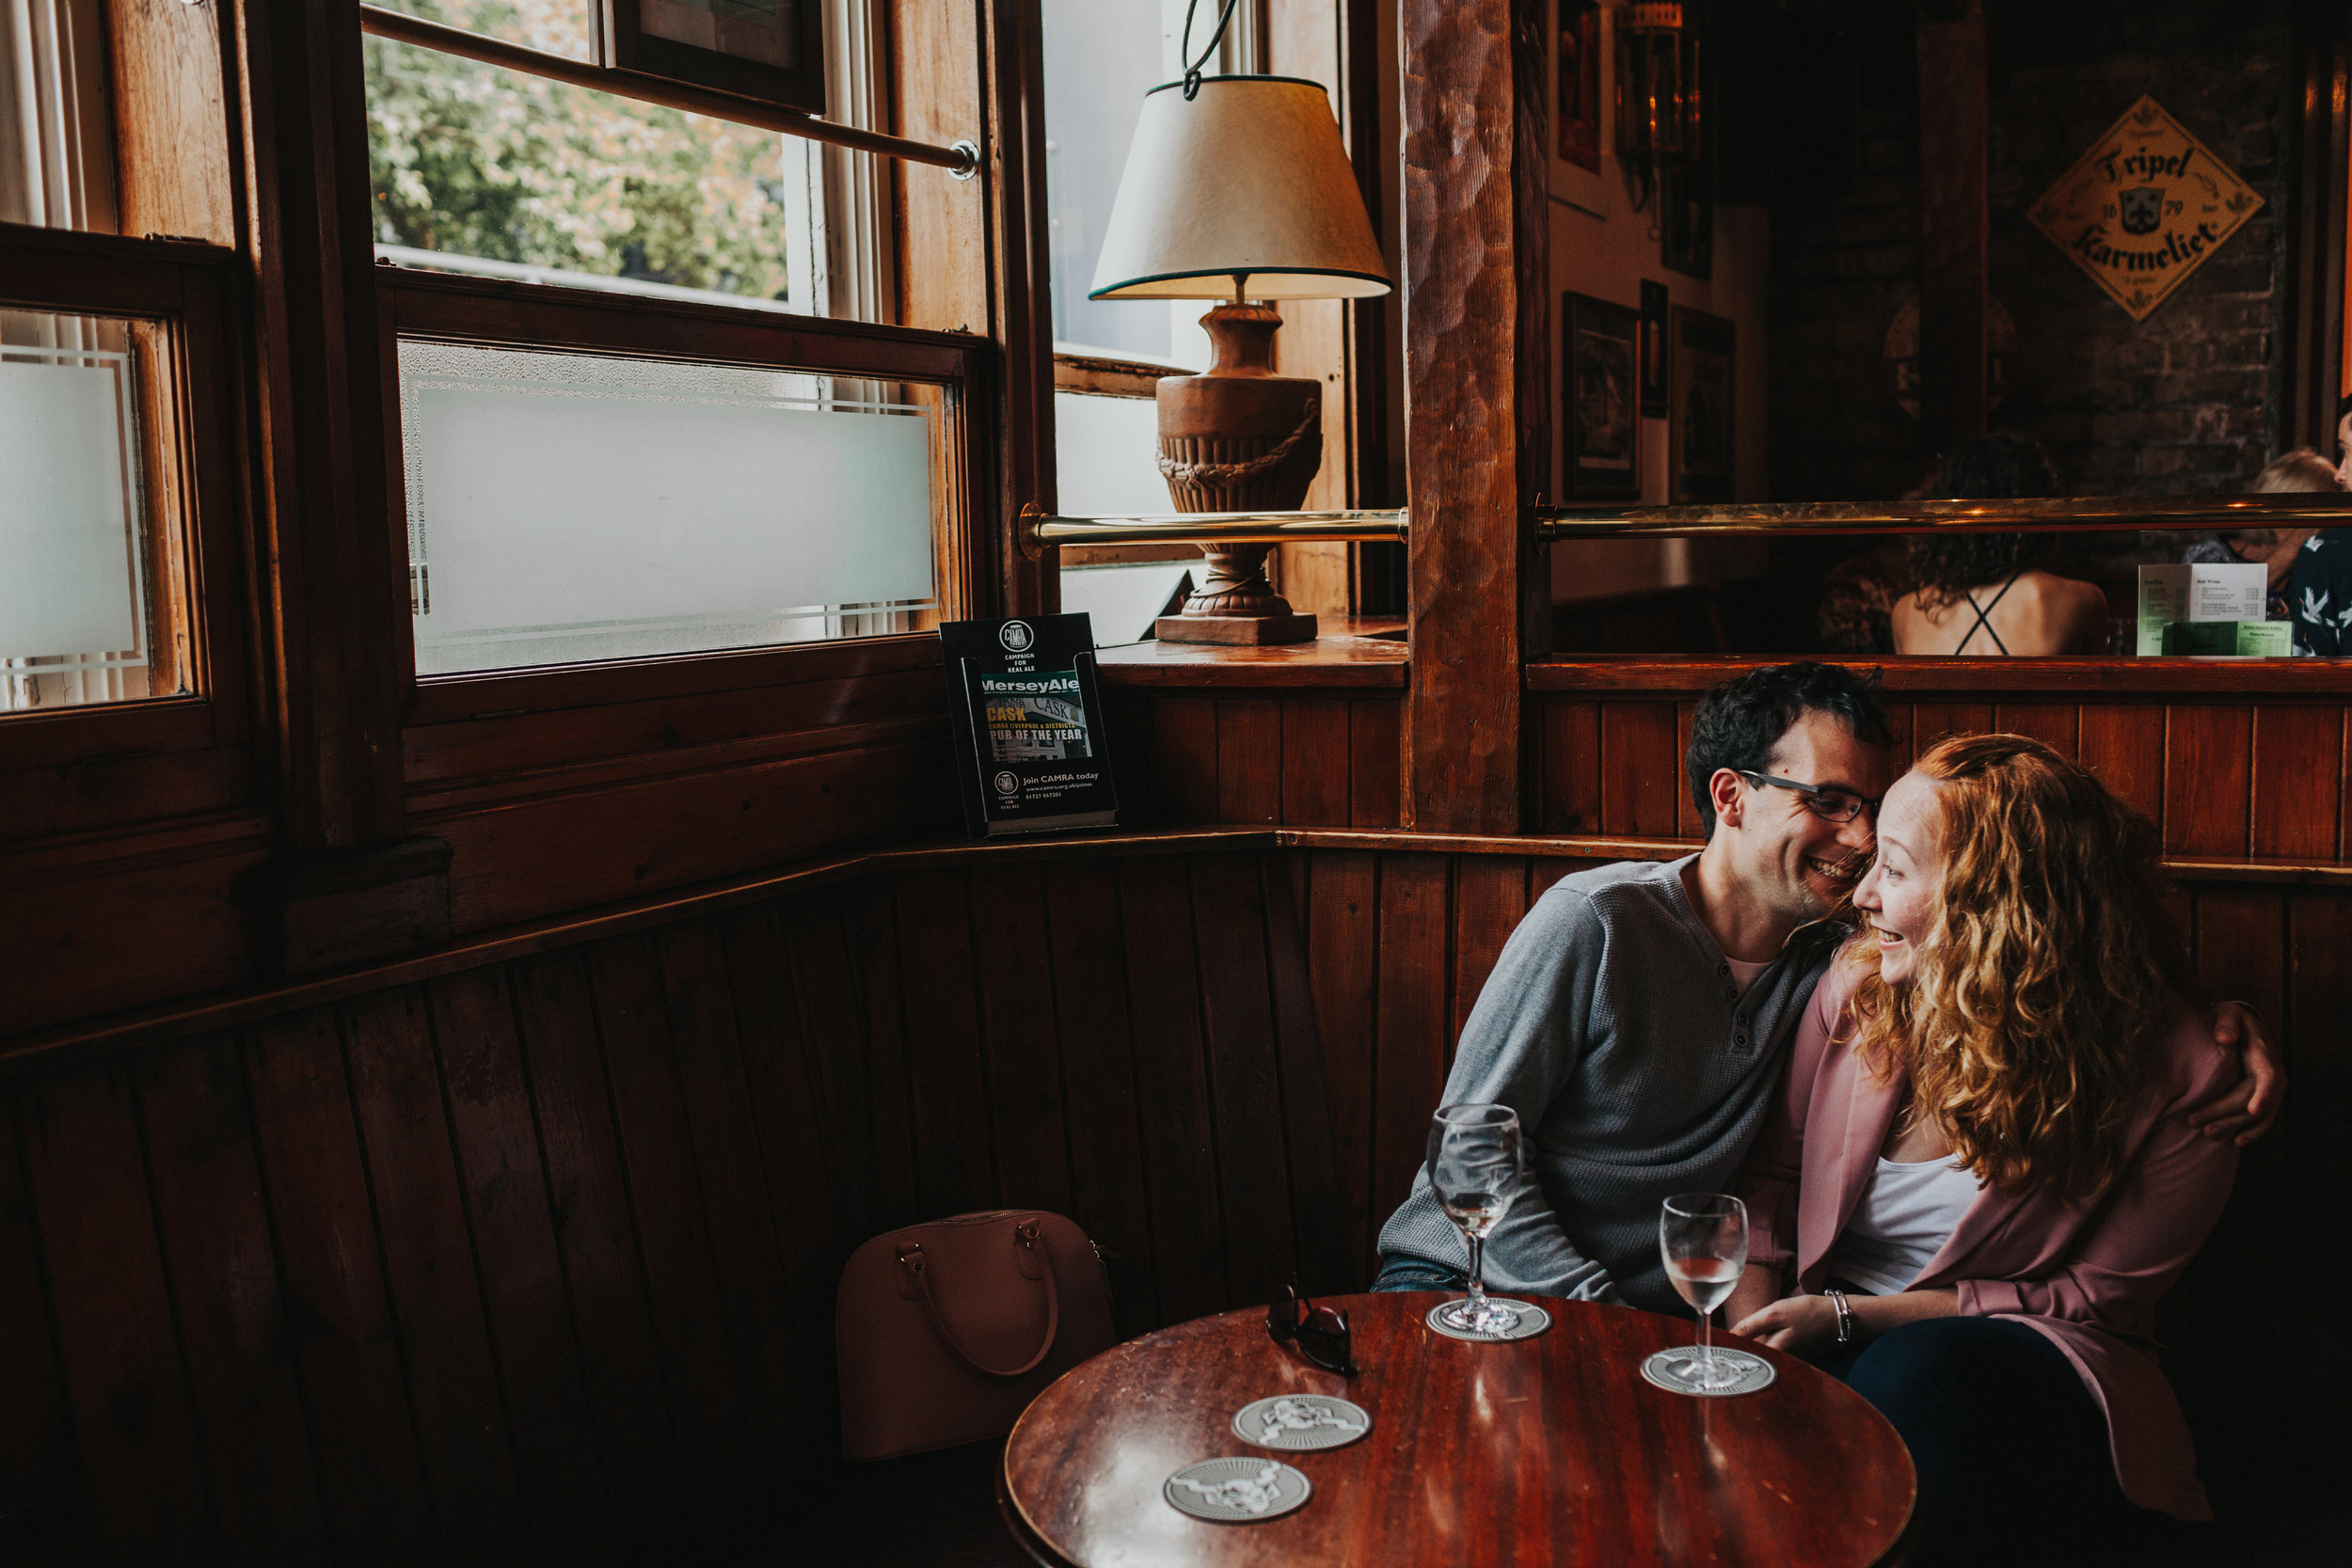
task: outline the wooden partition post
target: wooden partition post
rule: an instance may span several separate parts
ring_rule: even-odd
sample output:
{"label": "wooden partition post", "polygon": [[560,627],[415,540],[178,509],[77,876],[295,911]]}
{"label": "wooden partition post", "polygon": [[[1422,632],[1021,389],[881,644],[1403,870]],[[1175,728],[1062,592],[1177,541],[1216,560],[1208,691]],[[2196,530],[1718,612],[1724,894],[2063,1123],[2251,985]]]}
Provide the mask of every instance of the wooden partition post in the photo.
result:
{"label": "wooden partition post", "polygon": [[1401,7],[1403,68],[1406,430],[1411,530],[1409,581],[1413,668],[1405,725],[1404,823],[1419,830],[1516,833],[1522,818],[1520,664],[1544,650],[1549,588],[1524,518],[1549,474],[1549,367],[1542,0],[1405,0]]}

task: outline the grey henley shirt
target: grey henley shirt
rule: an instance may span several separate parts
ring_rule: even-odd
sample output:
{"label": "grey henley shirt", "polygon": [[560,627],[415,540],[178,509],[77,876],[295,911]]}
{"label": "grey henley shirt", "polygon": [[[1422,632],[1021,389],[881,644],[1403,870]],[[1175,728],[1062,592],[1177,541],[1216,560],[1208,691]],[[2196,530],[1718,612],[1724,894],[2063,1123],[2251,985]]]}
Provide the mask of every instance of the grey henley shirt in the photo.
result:
{"label": "grey henley shirt", "polygon": [[[1688,898],[1682,878],[1693,856],[1671,863],[1621,863],[1573,874],[1548,891],[1513,933],[1465,1026],[1444,1091],[1445,1102],[1500,1102],[1517,1110],[1525,1134],[1526,1172],[1509,1211],[1486,1245],[1485,1280],[1494,1289],[1677,1309],[1658,1249],[1660,1205],[1677,1192],[1726,1191],[1765,1115],[1794,1025],[1847,927],[1825,920],[1798,928],[1768,969],[1743,991]],[[1381,1254],[1467,1269],[1467,1243],[1437,1203],[1424,1165],[1377,1241]]]}

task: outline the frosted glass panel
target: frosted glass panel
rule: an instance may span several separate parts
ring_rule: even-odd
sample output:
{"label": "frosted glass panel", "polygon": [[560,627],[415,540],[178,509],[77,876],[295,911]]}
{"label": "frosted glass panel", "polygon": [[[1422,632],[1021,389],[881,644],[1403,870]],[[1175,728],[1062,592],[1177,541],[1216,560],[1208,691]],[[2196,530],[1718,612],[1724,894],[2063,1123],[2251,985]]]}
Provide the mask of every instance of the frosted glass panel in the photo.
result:
{"label": "frosted glass panel", "polygon": [[405,341],[399,347],[416,665],[425,674],[683,653],[911,630],[933,605],[930,432],[924,408],[843,393],[873,384],[749,369]]}
{"label": "frosted glass panel", "polygon": [[149,695],[148,521],[139,476],[142,467],[130,323],[33,311],[0,315],[0,710],[129,700]]}

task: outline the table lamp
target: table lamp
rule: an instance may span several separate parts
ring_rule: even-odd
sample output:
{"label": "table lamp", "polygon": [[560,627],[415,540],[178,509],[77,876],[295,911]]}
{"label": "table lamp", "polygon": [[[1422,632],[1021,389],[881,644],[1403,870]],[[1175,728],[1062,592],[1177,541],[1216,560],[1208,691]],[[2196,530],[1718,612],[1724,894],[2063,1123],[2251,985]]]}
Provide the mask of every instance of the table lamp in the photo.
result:
{"label": "table lamp", "polygon": [[[1158,462],[1178,513],[1295,510],[1302,504],[1323,460],[1320,382],[1274,374],[1273,343],[1281,320],[1269,300],[1368,297],[1390,292],[1387,271],[1324,87],[1299,78],[1222,74],[1163,86],[1147,94],[1110,217],[1089,298],[1209,299],[1220,301],[1200,320],[1213,343],[1213,363],[1202,374],[1164,376],[1157,384]],[[1294,613],[1263,575],[1268,545],[1205,545],[1206,583],[1179,614],[1157,621],[1156,637],[1172,641],[1256,644],[1306,641],[1317,633],[1314,615]]]}

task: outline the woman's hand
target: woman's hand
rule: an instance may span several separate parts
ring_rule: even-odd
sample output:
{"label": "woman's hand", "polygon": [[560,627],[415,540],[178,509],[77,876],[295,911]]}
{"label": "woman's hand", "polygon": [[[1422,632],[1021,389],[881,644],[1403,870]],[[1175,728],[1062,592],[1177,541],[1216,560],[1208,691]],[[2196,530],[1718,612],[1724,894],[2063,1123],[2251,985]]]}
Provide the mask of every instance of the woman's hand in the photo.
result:
{"label": "woman's hand", "polygon": [[1778,1300],[1733,1324],[1731,1333],[1761,1341],[1765,1346],[1814,1360],[1836,1343],[1836,1314],[1828,1298],[1816,1295],[1794,1295]]}

